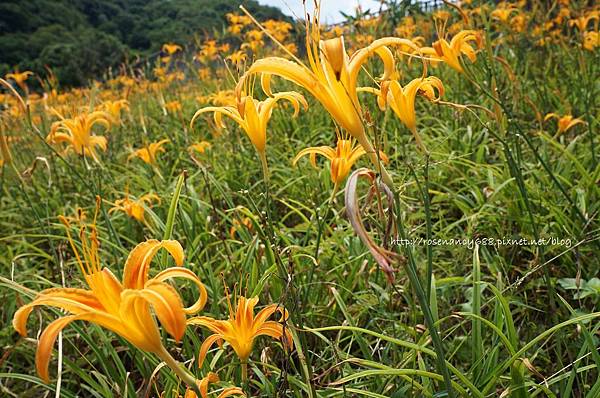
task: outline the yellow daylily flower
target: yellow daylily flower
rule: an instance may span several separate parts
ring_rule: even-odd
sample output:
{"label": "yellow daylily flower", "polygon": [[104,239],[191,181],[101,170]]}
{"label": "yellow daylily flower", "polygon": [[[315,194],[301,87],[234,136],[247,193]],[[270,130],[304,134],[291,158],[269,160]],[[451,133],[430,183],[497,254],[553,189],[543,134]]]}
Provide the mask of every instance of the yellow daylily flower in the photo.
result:
{"label": "yellow daylily flower", "polygon": [[6,74],[6,79],[9,80],[11,79],[15,81],[19,87],[25,89],[25,82],[29,77],[33,75],[33,72],[29,71],[20,72],[16,71],[15,72]]}
{"label": "yellow daylily flower", "polygon": [[124,99],[119,100],[111,101],[110,100],[103,102],[101,106],[101,109],[110,115],[112,118],[113,123],[118,125],[121,124],[121,111],[126,110],[124,111],[129,111],[129,102]]}
{"label": "yellow daylily flower", "polygon": [[229,232],[231,239],[235,239],[236,232],[242,229],[247,229],[245,230],[252,231],[253,229],[253,225],[252,220],[248,217],[244,217],[240,220],[236,219],[234,219],[230,228]]}
{"label": "yellow daylily flower", "polygon": [[[383,62],[385,70],[382,80],[388,79],[394,72],[394,58],[388,46],[405,46],[418,51],[417,47],[411,40],[391,37],[386,37],[373,41],[370,45],[354,52],[351,58],[346,52],[343,36],[325,40],[320,39],[319,12],[317,6],[316,15],[311,26],[307,22],[306,45],[309,64],[308,66],[291,54],[295,61],[277,57],[269,57],[255,61],[240,80],[236,88],[237,95],[241,97],[246,80],[253,74],[262,74],[261,84],[266,94],[271,96],[270,81],[271,75],[279,76],[304,88],[319,101],[339,126],[349,132],[362,146],[374,164],[378,165],[377,155],[366,133],[362,116],[362,112],[357,93],[358,75],[363,65],[372,55],[377,54]],[[393,181],[383,166],[381,170],[386,183],[391,186]]]}
{"label": "yellow daylily flower", "polygon": [[160,199],[157,195],[153,194],[147,194],[142,196],[136,200],[130,199],[129,194],[126,194],[124,198],[116,200],[113,207],[108,210],[109,214],[118,211],[122,211],[130,217],[135,219],[140,222],[145,222],[145,206],[151,207],[154,202],[160,203]]}
{"label": "yellow daylily flower", "polygon": [[226,59],[230,61],[238,69],[242,68],[247,58],[247,54],[243,51],[240,50],[233,53],[226,57]]}
{"label": "yellow daylily flower", "polygon": [[[235,314],[230,303],[229,308],[230,315],[228,320],[216,320],[210,317],[201,316],[188,319],[188,325],[199,325],[207,328],[214,333],[205,340],[200,348],[198,360],[199,367],[201,367],[208,351],[213,344],[217,343],[221,346],[224,340],[231,345],[243,366],[244,379],[247,362],[253,348],[254,341],[258,336],[266,335],[276,339],[284,339],[287,347],[292,347],[293,343],[292,336],[288,328],[281,323],[288,319],[288,312],[281,306],[277,304],[272,304],[262,309],[258,314],[254,315],[254,308],[258,302],[258,297],[248,299],[240,295]],[[283,315],[280,322],[266,320],[277,311]]]}
{"label": "yellow daylily flower", "polygon": [[211,147],[210,143],[206,141],[201,141],[201,142],[193,144],[188,147],[188,149],[190,152],[194,151],[200,154],[204,154],[206,150]]}
{"label": "yellow daylily flower", "polygon": [[412,133],[418,146],[424,149],[422,142],[416,128],[415,98],[419,94],[431,101],[438,101],[444,93],[444,87],[440,79],[433,76],[414,79],[404,87],[396,80],[387,81],[382,83],[380,90],[368,88],[364,90],[378,95],[378,105],[383,110],[388,104],[400,120]]}
{"label": "yellow daylily flower", "polygon": [[579,118],[575,118],[569,114],[561,116],[555,113],[549,113],[544,117],[544,121],[547,121],[553,118],[557,119],[557,131],[555,135],[561,134],[567,131],[573,127],[578,124],[586,124],[583,120]]}
{"label": "yellow daylily flower", "polygon": [[[312,166],[316,168],[316,155],[321,155],[329,160],[331,165],[330,170],[331,181],[334,183],[333,195],[336,193],[341,183],[345,180],[353,166],[359,158],[367,153],[361,145],[355,145],[355,140],[349,137],[347,138],[338,135],[337,143],[335,148],[327,146],[312,147],[301,150],[292,161],[294,167],[299,159],[306,155],[310,155],[310,161]],[[388,162],[387,156],[380,151],[380,157],[384,163]]]}
{"label": "yellow daylily flower", "polygon": [[99,162],[95,149],[96,145],[106,152],[107,144],[107,137],[92,135],[93,126],[97,124],[103,126],[107,131],[110,127],[111,116],[105,112],[97,111],[89,113],[84,113],[70,119],[64,119],[54,122],[46,139],[48,143],[54,144],[65,143],[68,145],[65,151],[71,150],[82,156],[89,156],[97,162]]}
{"label": "yellow daylily flower", "polygon": [[169,112],[170,113],[177,113],[182,111],[182,106],[180,102],[176,100],[165,103],[164,106],[165,110]]}
{"label": "yellow daylily flower", "polygon": [[595,47],[600,47],[600,34],[597,32],[591,31],[589,31],[584,33],[583,42],[583,48],[589,51],[594,51]]}
{"label": "yellow daylily flower", "polygon": [[208,97],[210,101],[213,105],[220,106],[231,106],[236,105],[237,101],[234,90],[220,90],[215,93],[210,94]]}
{"label": "yellow daylily flower", "polygon": [[153,166],[157,165],[157,153],[164,153],[166,150],[162,147],[171,140],[167,139],[164,139],[157,142],[151,143],[147,147],[137,149],[128,156],[128,160],[137,157],[144,161],[144,162]]}
{"label": "yellow daylily flower", "polygon": [[447,63],[450,67],[461,73],[465,71],[464,70],[460,62],[460,57],[463,53],[471,62],[475,62],[476,58],[476,51],[469,42],[475,42],[477,48],[480,48],[482,44],[482,38],[479,32],[472,30],[464,30],[455,35],[450,42],[443,38],[433,43],[432,47],[427,47],[421,48],[422,52]]}
{"label": "yellow daylily flower", "polygon": [[[202,398],[208,398],[208,390],[209,384],[214,383],[218,383],[220,380],[217,374],[213,372],[209,372],[208,375],[198,382],[198,388],[200,392]],[[242,396],[246,396],[242,389],[238,387],[227,387],[219,394],[217,398],[224,398],[235,395]],[[184,398],[198,398],[197,394],[192,390],[188,388],[185,393]]]}
{"label": "yellow daylily flower", "polygon": [[513,4],[508,5],[505,3],[501,3],[496,9],[492,11],[490,15],[494,19],[498,20],[503,23],[508,23],[510,16],[513,12],[520,12]]}
{"label": "yellow daylily flower", "polygon": [[[59,308],[68,313],[49,324],[40,336],[36,356],[36,367],[39,375],[44,381],[49,382],[48,366],[54,343],[59,333],[73,321],[82,320],[94,323],[116,333],[140,349],[157,355],[171,366],[176,373],[186,376],[162,344],[161,334],[155,319],[156,316],[168,334],[178,341],[182,339],[186,326],[186,314],[195,314],[203,308],[207,299],[206,289],[198,277],[190,269],[183,268],[184,252],[179,242],[172,240],[149,240],[138,245],[130,252],[124,267],[123,280],[119,281],[109,269],[102,267],[99,252],[99,243],[95,224],[90,226],[90,235],[86,235],[86,227],[81,227],[80,235],[82,248],[80,252],[72,239],[69,222],[62,217],[61,221],[67,226],[68,239],[74,252],[77,263],[89,289],[73,288],[54,288],[42,290],[32,302],[21,307],[14,313],[13,326],[23,337],[27,335],[26,322],[34,307],[43,305]],[[181,277],[192,281],[200,290],[200,298],[190,307],[184,308],[178,292],[165,281],[175,277]],[[148,277],[151,260],[161,248],[166,249],[178,265],[160,272],[153,278]]]}
{"label": "yellow daylily flower", "polygon": [[182,47],[174,43],[165,43],[162,47],[162,51],[168,54],[168,55],[172,55],[182,50]]}
{"label": "yellow daylily flower", "polygon": [[248,95],[242,98],[237,107],[232,106],[212,107],[206,107],[199,110],[195,113],[190,123],[192,127],[197,117],[206,112],[214,112],[214,120],[218,128],[225,127],[222,118],[223,115],[233,119],[245,132],[258,153],[263,167],[263,172],[267,178],[267,164],[265,151],[266,147],[266,142],[267,124],[271,117],[273,109],[278,101],[283,100],[289,101],[294,106],[294,118],[298,115],[300,108],[300,103],[307,110],[308,105],[305,99],[301,94],[294,92],[280,92],[262,101],[257,100]]}
{"label": "yellow daylily flower", "polygon": [[510,22],[510,26],[513,31],[516,32],[520,32],[520,33],[524,32],[528,22],[526,15],[520,14],[511,18]]}
{"label": "yellow daylily flower", "polygon": [[600,18],[599,12],[590,12],[585,15],[580,16],[572,19],[568,22],[570,27],[576,26],[580,33],[581,32],[585,32],[590,22],[595,21],[596,26]]}

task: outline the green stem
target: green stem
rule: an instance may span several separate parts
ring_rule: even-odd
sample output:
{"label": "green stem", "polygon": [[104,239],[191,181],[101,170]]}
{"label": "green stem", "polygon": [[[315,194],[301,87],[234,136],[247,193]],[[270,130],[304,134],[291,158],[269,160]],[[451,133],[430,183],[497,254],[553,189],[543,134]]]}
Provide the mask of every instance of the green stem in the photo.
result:
{"label": "green stem", "polygon": [[246,383],[248,379],[248,365],[247,361],[243,361],[241,364],[241,370],[242,384],[246,384]]}
{"label": "green stem", "polygon": [[[406,245],[404,249],[408,261],[406,266],[407,274],[416,294],[424,316],[426,325],[429,330],[436,354],[436,359],[438,372],[442,375],[446,389],[449,398],[455,397],[449,370],[446,363],[443,344],[436,327],[425,291],[418,276],[417,266],[410,246]],[[400,208],[400,198],[398,192],[394,192],[396,207],[397,227],[402,239],[407,239],[403,226]]]}
{"label": "green stem", "polygon": [[198,385],[198,380],[189,372],[178,362],[174,359],[162,344],[160,350],[156,353],[175,374],[187,385],[200,397],[201,395]]}
{"label": "green stem", "polygon": [[267,160],[265,151],[260,152],[260,151],[258,152],[261,163],[263,173],[263,177],[266,185],[270,184],[269,183],[269,173]]}
{"label": "green stem", "polygon": [[[174,227],[175,219],[175,215],[177,208],[182,189],[186,176],[186,172],[184,171],[180,175],[175,188],[168,212],[166,224],[162,240],[167,240],[171,239]],[[163,252],[161,258],[161,263],[166,266],[167,261],[168,257],[166,252]]]}

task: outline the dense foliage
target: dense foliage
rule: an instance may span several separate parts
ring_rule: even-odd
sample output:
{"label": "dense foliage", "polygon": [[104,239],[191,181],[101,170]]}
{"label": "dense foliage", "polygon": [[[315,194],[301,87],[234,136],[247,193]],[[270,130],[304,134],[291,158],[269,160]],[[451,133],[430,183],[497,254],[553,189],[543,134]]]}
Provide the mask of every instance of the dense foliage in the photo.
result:
{"label": "dense foliage", "polygon": [[[158,52],[164,42],[188,43],[195,36],[202,37],[222,30],[226,23],[225,14],[237,10],[241,0],[175,0],[171,1],[153,0],[37,0],[26,1],[10,0],[0,2],[0,76],[15,69],[34,71],[41,75],[46,67],[52,68],[62,85],[72,86],[85,84],[92,78],[100,76],[110,67],[118,67],[122,62]],[[244,1],[245,6],[259,19],[285,18],[278,9],[259,5],[255,0]]]}
{"label": "dense foliage", "polygon": [[[520,1],[462,0],[423,14],[403,6],[378,15],[358,15],[345,24],[321,27],[315,11],[306,25],[263,19],[261,28],[244,11],[226,15],[224,34],[200,39],[193,46],[165,37],[162,54],[143,68],[122,68],[81,88],[62,88],[51,73],[12,70],[0,83],[0,342],[0,396],[224,398],[229,396],[311,398],[497,397],[504,398],[600,398],[600,261],[600,152],[599,145],[600,6],[582,1]],[[95,39],[88,51],[105,51]]]}

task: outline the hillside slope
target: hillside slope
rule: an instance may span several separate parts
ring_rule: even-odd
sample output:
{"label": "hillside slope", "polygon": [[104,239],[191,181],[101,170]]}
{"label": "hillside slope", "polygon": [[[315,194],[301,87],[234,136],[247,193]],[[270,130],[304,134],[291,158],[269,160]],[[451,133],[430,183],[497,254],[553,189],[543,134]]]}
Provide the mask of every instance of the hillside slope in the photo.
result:
{"label": "hillside slope", "polygon": [[108,67],[117,65],[128,57],[148,54],[158,51],[163,43],[172,41],[184,44],[190,41],[193,36],[222,29],[226,22],[224,14],[237,10],[241,2],[259,19],[276,19],[287,18],[277,8],[261,6],[255,0],[168,0],[31,0],[26,2],[19,0],[5,0],[0,5],[0,72],[2,76],[15,69],[43,72],[45,66],[51,67],[61,83],[67,85],[81,85],[91,78],[102,74]]}

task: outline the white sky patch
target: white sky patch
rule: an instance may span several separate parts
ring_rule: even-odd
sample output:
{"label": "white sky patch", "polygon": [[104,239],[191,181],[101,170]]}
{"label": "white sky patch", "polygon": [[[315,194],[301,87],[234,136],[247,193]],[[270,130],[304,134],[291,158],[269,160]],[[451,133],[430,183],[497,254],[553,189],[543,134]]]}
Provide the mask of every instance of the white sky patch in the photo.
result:
{"label": "white sky patch", "polygon": [[[381,5],[380,1],[374,0],[321,0],[321,22],[325,24],[335,23],[343,21],[344,19],[340,12],[352,15],[355,15],[356,6],[360,5],[363,11],[369,9],[373,12],[377,12]],[[302,0],[258,0],[259,4],[274,6],[280,8],[284,14],[299,18],[303,18],[304,14],[303,4]],[[306,0],[307,9],[312,15],[314,1],[312,0]]]}

